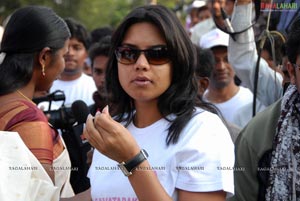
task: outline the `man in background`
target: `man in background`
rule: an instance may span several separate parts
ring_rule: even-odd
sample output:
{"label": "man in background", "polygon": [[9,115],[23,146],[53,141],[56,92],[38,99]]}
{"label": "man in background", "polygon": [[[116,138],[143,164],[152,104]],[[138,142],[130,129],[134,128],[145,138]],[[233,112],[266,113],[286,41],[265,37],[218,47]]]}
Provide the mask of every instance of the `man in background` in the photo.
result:
{"label": "man in background", "polygon": [[[65,61],[65,68],[59,79],[54,82],[50,90],[50,92],[61,90],[65,93],[65,105],[67,107],[77,100],[80,100],[87,104],[85,108],[81,105],[80,111],[75,113],[85,113],[89,111],[87,106],[93,104],[92,94],[96,89],[94,82],[91,76],[86,75],[83,71],[84,63],[88,55],[89,39],[89,34],[83,25],[71,18],[67,18],[65,21],[70,30],[71,36],[67,53],[64,57]],[[62,129],[62,137],[63,137],[69,152],[72,168],[70,181],[74,191],[76,194],[84,191],[90,187],[89,179],[87,177],[88,166],[86,162],[87,158],[86,154],[90,147],[89,143],[85,142],[81,137],[83,130],[83,123],[77,121],[78,125],[63,125],[67,129]],[[79,117],[84,120],[79,120],[85,122],[84,117]],[[73,109],[78,109],[72,107],[73,114],[74,113]],[[82,110],[86,109],[86,111]]]}
{"label": "man in background", "polygon": [[235,72],[228,60],[228,53],[227,49],[229,40],[229,35],[218,29],[215,29],[202,36],[200,43],[201,48],[209,48],[212,50],[215,60],[215,65],[213,69],[212,73],[210,77],[210,83],[208,87],[203,96],[204,100],[213,103],[221,112],[226,121],[235,124],[234,119],[234,115],[239,112],[239,109],[253,101],[253,95],[251,91],[247,88],[241,86],[237,86],[234,79],[235,75]]}
{"label": "man in background", "polygon": [[50,90],[50,93],[56,90],[62,90],[65,94],[66,99],[64,104],[68,105],[72,104],[75,100],[80,100],[84,101],[88,105],[93,104],[92,94],[96,89],[93,79],[85,74],[83,72],[84,63],[87,58],[88,54],[89,42],[89,35],[87,31],[83,25],[71,18],[67,18],[65,21],[70,29],[71,35],[69,46],[69,50],[65,57],[65,68],[63,72],[58,80],[54,81],[53,85]]}

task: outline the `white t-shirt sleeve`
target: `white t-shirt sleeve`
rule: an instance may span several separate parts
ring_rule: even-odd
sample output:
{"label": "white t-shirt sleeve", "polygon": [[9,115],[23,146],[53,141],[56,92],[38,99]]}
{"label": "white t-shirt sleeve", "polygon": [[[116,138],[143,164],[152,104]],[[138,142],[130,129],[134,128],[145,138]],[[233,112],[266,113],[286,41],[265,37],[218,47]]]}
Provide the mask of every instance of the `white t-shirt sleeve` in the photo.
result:
{"label": "white t-shirt sleeve", "polygon": [[176,183],[176,188],[193,192],[206,192],[223,190],[228,193],[227,196],[231,196],[234,192],[233,176],[234,156],[234,147],[228,131],[224,124],[216,115],[206,112],[202,112],[194,117],[185,128],[179,143],[182,148],[176,154],[175,158],[177,165],[177,170],[179,171]]}

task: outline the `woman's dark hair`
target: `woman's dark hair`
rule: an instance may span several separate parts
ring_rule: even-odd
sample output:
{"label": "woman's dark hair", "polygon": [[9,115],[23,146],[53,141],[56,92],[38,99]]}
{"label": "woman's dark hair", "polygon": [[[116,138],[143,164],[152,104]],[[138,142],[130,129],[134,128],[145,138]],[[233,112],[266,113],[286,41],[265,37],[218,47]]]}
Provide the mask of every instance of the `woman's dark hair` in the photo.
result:
{"label": "woman's dark hair", "polygon": [[[112,46],[108,63],[106,78],[107,88],[110,93],[112,91],[113,101],[118,102],[117,114],[119,114],[116,119],[118,121],[124,121],[128,124],[132,121],[134,113],[134,106],[132,98],[122,89],[118,79],[118,63],[114,54],[114,50],[121,45],[124,37],[129,27],[135,23],[148,22],[158,27],[165,38],[167,47],[169,52],[172,64],[172,81],[169,87],[159,98],[158,103],[158,107],[163,117],[172,123],[171,124],[168,130],[168,135],[166,141],[167,144],[176,143],[182,130],[190,119],[192,118],[197,99],[197,83],[194,74],[196,62],[196,55],[194,47],[181,23],[172,11],[160,5],[149,5],[136,8],[127,15],[123,21],[115,31],[112,38]],[[172,113],[176,115],[176,119],[167,119],[167,115]]]}
{"label": "woman's dark hair", "polygon": [[69,31],[64,21],[50,8],[39,6],[26,6],[28,7],[21,8],[15,11],[11,16],[5,28],[1,44],[1,56],[5,55],[4,59],[0,63],[0,87],[0,95],[8,94],[25,85],[29,82],[32,76],[34,60],[37,53],[45,47],[49,47],[53,53],[53,54],[64,46],[65,42],[70,36]]}
{"label": "woman's dark hair", "polygon": [[295,64],[297,59],[297,56],[300,55],[300,16],[299,15],[294,21],[288,34],[288,39],[286,45],[286,51],[288,58],[291,63]]}

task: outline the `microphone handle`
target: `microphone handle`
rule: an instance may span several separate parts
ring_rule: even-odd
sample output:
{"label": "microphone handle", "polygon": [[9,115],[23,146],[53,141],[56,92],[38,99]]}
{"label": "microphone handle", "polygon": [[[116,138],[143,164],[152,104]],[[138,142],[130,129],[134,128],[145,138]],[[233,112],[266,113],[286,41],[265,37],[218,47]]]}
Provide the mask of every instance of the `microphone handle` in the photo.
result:
{"label": "microphone handle", "polygon": [[227,17],[225,20],[224,18],[224,23],[226,28],[228,32],[233,33],[234,33],[234,30],[231,24],[231,23]]}
{"label": "microphone handle", "polygon": [[221,8],[221,14],[224,21],[224,26],[225,24],[226,30],[230,33],[234,33],[234,30],[228,17],[226,13],[222,7]]}

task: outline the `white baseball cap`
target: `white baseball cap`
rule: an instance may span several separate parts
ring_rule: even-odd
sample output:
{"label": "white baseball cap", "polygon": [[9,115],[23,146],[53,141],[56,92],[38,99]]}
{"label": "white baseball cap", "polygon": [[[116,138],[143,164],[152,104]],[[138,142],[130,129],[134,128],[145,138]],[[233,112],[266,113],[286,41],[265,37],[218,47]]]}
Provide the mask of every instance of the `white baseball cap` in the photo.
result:
{"label": "white baseball cap", "polygon": [[229,39],[229,34],[226,33],[217,28],[216,28],[203,35],[200,40],[200,47],[205,48],[210,48],[218,46],[223,46],[228,47]]}
{"label": "white baseball cap", "polygon": [[206,0],[194,0],[196,1],[192,1],[194,2],[192,3],[187,7],[187,11],[185,12],[190,13],[192,9],[197,8],[199,8],[207,5]]}
{"label": "white baseball cap", "polygon": [[196,0],[192,3],[192,7],[197,8],[199,8],[206,5],[206,1],[202,0]]}

